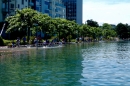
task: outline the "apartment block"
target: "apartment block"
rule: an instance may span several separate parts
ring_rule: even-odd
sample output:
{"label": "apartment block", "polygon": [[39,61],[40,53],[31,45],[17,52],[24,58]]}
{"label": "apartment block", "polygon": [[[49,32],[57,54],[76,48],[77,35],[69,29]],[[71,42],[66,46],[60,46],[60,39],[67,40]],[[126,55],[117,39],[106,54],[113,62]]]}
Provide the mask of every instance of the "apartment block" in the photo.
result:
{"label": "apartment block", "polygon": [[28,6],[28,0],[9,0],[9,15],[14,15],[15,13],[16,8],[17,9],[21,10],[21,9],[29,7]]}
{"label": "apartment block", "polygon": [[12,15],[16,14],[15,13],[16,8],[17,9],[21,9],[20,10],[24,8],[29,7],[40,12],[45,13],[52,17],[53,18],[59,17],[60,18],[66,18],[67,15],[68,17],[68,13],[66,13],[66,10],[67,8],[64,4],[63,0],[0,0],[1,7],[0,10],[1,10],[0,13],[0,20],[4,20],[7,16],[6,16],[7,14]]}
{"label": "apartment block", "polygon": [[66,7],[66,19],[71,20],[75,20],[78,24],[82,24],[82,10],[83,6],[81,5],[83,5],[83,1],[81,0],[63,0],[64,4]]}
{"label": "apartment block", "polygon": [[0,22],[3,22],[5,18],[6,18],[9,11],[8,8],[9,8],[8,4],[9,6],[8,0],[0,0]]}
{"label": "apartment block", "polygon": [[0,0],[0,22],[3,22],[4,20],[7,16],[8,15],[14,15],[15,13],[16,8],[17,9],[21,9],[20,10],[24,8],[28,7],[28,0]]}
{"label": "apartment block", "polygon": [[28,5],[31,7],[31,8],[43,13],[45,13],[52,17],[53,18],[57,17],[64,18],[65,18],[66,10],[65,12],[66,7],[65,9],[63,2],[62,4],[62,0],[29,0],[29,3],[32,3]]}
{"label": "apartment block", "polygon": [[[2,6],[0,6],[0,21],[1,23],[3,19],[2,18]],[[0,0],[0,5],[2,5],[2,0]]]}
{"label": "apartment block", "polygon": [[[36,1],[35,3],[34,1],[34,9],[40,12],[47,14],[53,18],[59,17],[60,18],[66,18],[66,14],[65,16],[66,12],[66,9],[62,1],[63,0],[36,0]],[[36,5],[35,4],[36,3]]]}

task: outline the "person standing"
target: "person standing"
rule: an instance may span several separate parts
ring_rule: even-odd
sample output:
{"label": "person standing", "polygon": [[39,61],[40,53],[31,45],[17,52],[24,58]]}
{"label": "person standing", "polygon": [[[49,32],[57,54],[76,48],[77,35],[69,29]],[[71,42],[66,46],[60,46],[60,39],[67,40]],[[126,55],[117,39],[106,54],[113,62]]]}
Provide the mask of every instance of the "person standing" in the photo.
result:
{"label": "person standing", "polygon": [[38,41],[36,37],[34,40],[35,47],[36,46],[37,46]]}
{"label": "person standing", "polygon": [[20,45],[20,39],[21,38],[17,37],[16,43],[19,48]]}
{"label": "person standing", "polygon": [[25,46],[26,42],[26,37],[23,37],[23,43]]}

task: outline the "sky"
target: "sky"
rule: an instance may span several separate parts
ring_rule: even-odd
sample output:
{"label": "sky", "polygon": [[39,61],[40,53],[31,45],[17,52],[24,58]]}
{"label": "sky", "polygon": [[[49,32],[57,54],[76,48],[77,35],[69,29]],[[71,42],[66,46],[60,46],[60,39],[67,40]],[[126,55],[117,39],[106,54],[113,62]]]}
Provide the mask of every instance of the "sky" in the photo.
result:
{"label": "sky", "polygon": [[114,24],[117,25],[119,23],[127,24],[126,23],[130,25],[130,0],[83,0],[83,23],[85,23],[85,21],[91,19],[98,22],[99,25],[102,25],[104,23]]}

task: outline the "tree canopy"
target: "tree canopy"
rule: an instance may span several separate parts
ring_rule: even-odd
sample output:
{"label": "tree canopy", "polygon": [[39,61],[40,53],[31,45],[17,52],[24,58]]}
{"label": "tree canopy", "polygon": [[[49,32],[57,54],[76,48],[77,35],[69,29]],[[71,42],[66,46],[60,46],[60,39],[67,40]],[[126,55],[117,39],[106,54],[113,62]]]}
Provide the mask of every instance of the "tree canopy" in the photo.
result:
{"label": "tree canopy", "polygon": [[76,21],[71,21],[66,19],[58,18],[52,18],[46,14],[43,14],[37,11],[30,8],[25,8],[21,10],[16,10],[16,14],[14,16],[10,16],[6,18],[6,21],[9,23],[8,28],[6,32],[12,32],[17,30],[20,31],[25,31],[27,34],[28,38],[28,42],[30,38],[29,37],[31,32],[34,36],[35,35],[37,31],[41,31],[46,35],[54,36],[55,35],[57,36],[59,40],[64,37],[65,38],[70,40],[71,38],[80,37],[90,37],[94,39],[98,39],[102,37],[106,38],[111,37],[115,37],[116,35],[116,34],[115,30],[110,29],[112,28],[110,24],[104,23],[103,26],[99,27],[98,22],[92,20],[87,20],[85,24],[80,25],[75,22]]}

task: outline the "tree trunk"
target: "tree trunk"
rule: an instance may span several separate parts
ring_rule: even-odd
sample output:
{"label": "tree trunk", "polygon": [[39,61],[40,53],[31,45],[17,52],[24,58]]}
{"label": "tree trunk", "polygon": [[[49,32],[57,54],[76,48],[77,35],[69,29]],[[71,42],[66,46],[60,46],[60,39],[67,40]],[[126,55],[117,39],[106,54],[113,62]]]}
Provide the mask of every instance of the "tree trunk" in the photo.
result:
{"label": "tree trunk", "polygon": [[29,45],[30,35],[30,28],[28,26],[27,31],[27,42]]}
{"label": "tree trunk", "polygon": [[59,42],[60,40],[60,30],[59,32]]}

